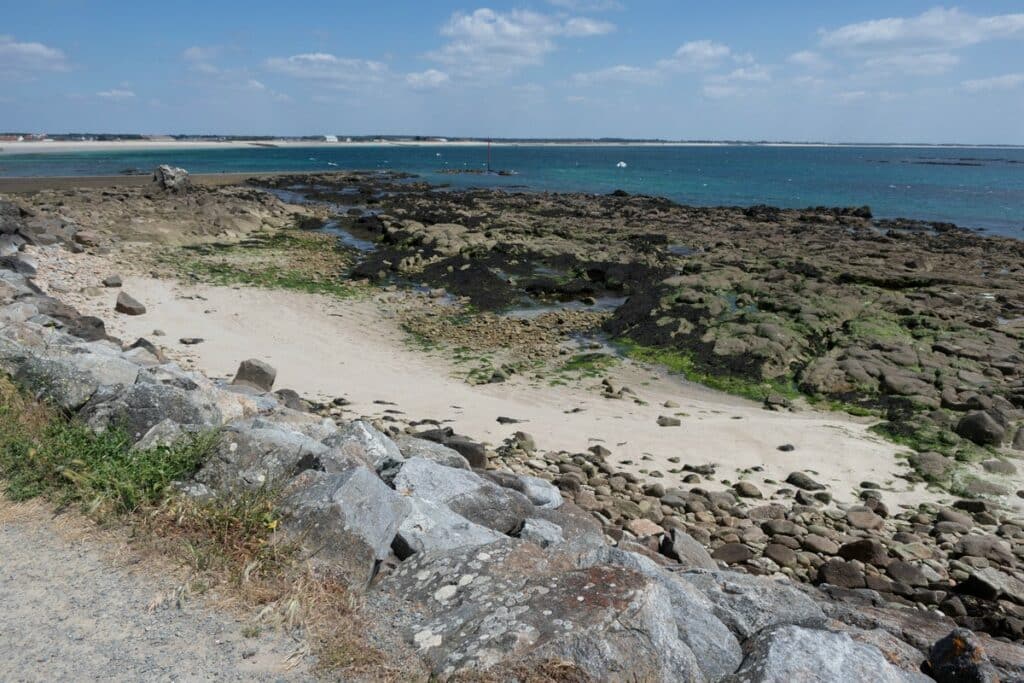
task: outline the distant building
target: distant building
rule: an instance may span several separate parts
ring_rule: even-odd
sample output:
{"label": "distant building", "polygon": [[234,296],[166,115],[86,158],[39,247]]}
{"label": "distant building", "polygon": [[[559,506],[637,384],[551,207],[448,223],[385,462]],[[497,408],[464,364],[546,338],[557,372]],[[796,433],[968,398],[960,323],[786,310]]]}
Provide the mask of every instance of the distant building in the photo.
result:
{"label": "distant building", "polygon": [[322,136],[322,141],[327,142],[331,142],[335,143],[339,141],[338,137],[335,135],[324,135],[326,136]]}

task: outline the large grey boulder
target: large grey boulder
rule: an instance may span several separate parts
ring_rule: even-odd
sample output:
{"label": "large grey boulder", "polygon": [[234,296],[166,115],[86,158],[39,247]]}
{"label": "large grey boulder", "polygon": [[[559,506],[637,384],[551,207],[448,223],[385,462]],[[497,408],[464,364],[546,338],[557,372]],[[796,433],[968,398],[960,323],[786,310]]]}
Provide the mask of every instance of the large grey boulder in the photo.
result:
{"label": "large grey boulder", "polygon": [[410,512],[400,525],[393,547],[398,558],[404,559],[416,553],[429,552],[444,552],[468,546],[481,546],[499,541],[506,536],[493,530],[470,521],[454,512],[446,505],[414,497],[409,497]]}
{"label": "large grey boulder", "polygon": [[69,412],[76,412],[85,405],[99,389],[100,383],[92,374],[69,363],[35,355],[24,355],[14,368],[13,375],[14,381],[38,398],[43,399]]}
{"label": "large grey boulder", "polygon": [[20,235],[13,234],[0,235],[0,257],[4,257],[11,256],[17,253],[23,248],[25,241]]}
{"label": "large grey boulder", "polygon": [[6,256],[0,256],[0,270],[7,270],[30,277],[34,277],[37,273],[37,262],[26,254],[20,253],[16,253]]}
{"label": "large grey boulder", "polygon": [[782,625],[794,625],[817,627],[824,625],[826,618],[820,607],[804,593],[787,581],[752,576],[736,572],[692,570],[678,575],[705,595],[713,605],[713,613],[743,641],[764,629]]}
{"label": "large grey boulder", "polygon": [[480,475],[499,485],[522,493],[530,502],[539,507],[549,509],[556,509],[562,506],[564,501],[558,488],[549,481],[528,475],[523,475],[500,471],[483,471]]}
{"label": "large grey boulder", "polygon": [[433,461],[445,466],[462,469],[471,469],[468,460],[458,452],[439,443],[406,435],[400,435],[394,440],[404,458],[421,458]]}
{"label": "large grey boulder", "polygon": [[357,420],[346,425],[323,440],[325,445],[340,452],[346,457],[359,459],[377,472],[392,469],[405,460],[397,445],[389,438],[367,421]]}
{"label": "large grey boulder", "polygon": [[767,629],[756,636],[744,646],[747,653],[742,666],[736,673],[723,679],[725,683],[837,683],[841,681],[870,681],[874,683],[900,683],[925,682],[931,680],[922,674],[905,672],[891,665],[876,647],[857,642],[845,633],[799,627],[790,625]]}
{"label": "large grey boulder", "polygon": [[329,473],[307,471],[295,479],[289,487],[290,492],[283,505],[287,529],[298,538],[315,563],[325,571],[356,586],[365,586],[374,576],[378,563],[389,556],[392,543],[402,522],[410,511],[410,503],[391,489],[372,471],[360,464],[342,472]]}
{"label": "large grey boulder", "polygon": [[141,438],[155,425],[165,419],[170,419],[178,424],[193,425],[200,429],[219,427],[223,420],[219,409],[199,391],[186,391],[177,387],[147,382],[140,382],[122,390],[110,391],[98,391],[82,409],[82,414],[87,423],[95,429],[122,427],[136,438]]}
{"label": "large grey boulder", "polygon": [[715,613],[716,605],[697,588],[659,566],[652,560],[639,554],[608,546],[583,554],[577,560],[577,565],[583,567],[606,565],[623,567],[643,575],[661,585],[669,599],[672,619],[677,629],[677,635],[697,656],[700,667],[707,679],[714,681],[736,670],[742,660],[740,643],[727,626]]}
{"label": "large grey boulder", "polygon": [[406,637],[441,680],[457,674],[484,672],[499,680],[514,678],[513,671],[552,661],[568,662],[595,681],[705,681],[694,654],[678,637],[666,593],[659,583],[622,567],[597,566],[584,569],[564,568],[535,545],[507,540],[480,548],[465,548],[443,555],[429,553],[412,557],[379,585],[387,605],[411,624]]}
{"label": "large grey boulder", "polygon": [[168,165],[160,165],[154,169],[153,177],[153,181],[157,188],[161,190],[176,193],[184,192],[191,187],[191,180],[188,173],[185,169]]}
{"label": "large grey boulder", "polygon": [[[324,470],[330,449],[323,444],[287,427],[256,418],[237,421],[225,426],[216,451],[197,475],[197,480],[213,488],[222,490],[245,489],[252,490],[283,485],[288,479],[305,470]],[[360,462],[354,458],[335,469],[347,469]]]}
{"label": "large grey boulder", "polygon": [[497,485],[480,477],[475,472],[451,468],[417,457],[405,462],[394,479],[394,487],[402,494],[421,498],[436,503],[448,505],[454,511],[472,521],[507,535],[519,527],[535,508],[526,497],[517,492]]}
{"label": "large grey boulder", "polygon": [[276,369],[267,363],[257,359],[248,359],[241,363],[231,384],[250,387],[263,392],[271,391],[276,378]]}
{"label": "large grey boulder", "polygon": [[547,520],[535,518],[527,518],[515,536],[521,539],[535,544],[543,548],[561,544],[565,541],[562,528],[553,522]]}

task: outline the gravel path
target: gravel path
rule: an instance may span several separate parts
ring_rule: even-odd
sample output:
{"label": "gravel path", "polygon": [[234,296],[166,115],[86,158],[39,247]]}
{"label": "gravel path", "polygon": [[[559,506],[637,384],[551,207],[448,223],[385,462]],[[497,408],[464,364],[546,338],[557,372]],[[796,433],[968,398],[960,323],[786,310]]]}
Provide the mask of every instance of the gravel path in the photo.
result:
{"label": "gravel path", "polygon": [[66,538],[42,509],[35,514],[19,514],[0,520],[0,681],[278,681],[307,680],[311,677],[303,663],[290,670],[286,658],[298,645],[286,635],[270,631],[256,638],[242,636],[244,624],[195,600],[152,607],[175,589],[169,577],[145,576],[117,567],[91,544]]}

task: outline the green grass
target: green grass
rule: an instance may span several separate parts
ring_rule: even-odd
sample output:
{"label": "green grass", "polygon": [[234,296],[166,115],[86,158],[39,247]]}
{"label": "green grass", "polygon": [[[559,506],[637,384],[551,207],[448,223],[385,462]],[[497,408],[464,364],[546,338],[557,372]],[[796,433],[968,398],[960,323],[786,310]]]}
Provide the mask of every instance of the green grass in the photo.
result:
{"label": "green grass", "polygon": [[616,357],[608,354],[595,352],[574,355],[558,368],[558,372],[578,375],[582,377],[599,377],[605,374],[608,370],[616,365],[619,361]]}
{"label": "green grass", "polygon": [[197,260],[189,262],[183,267],[186,272],[194,273],[204,280],[217,285],[243,285],[261,287],[271,289],[283,289],[335,296],[339,298],[351,298],[357,294],[357,288],[340,280],[310,276],[298,270],[284,269],[274,266],[260,266],[244,267],[224,262],[212,263]]}
{"label": "green grass", "polygon": [[687,379],[724,392],[762,402],[769,394],[776,393],[791,399],[802,395],[791,381],[771,380],[757,381],[750,378],[733,375],[714,373],[700,367],[690,352],[674,349],[668,349],[643,346],[628,338],[617,340],[617,345],[628,358],[662,366],[671,372],[681,374]]}
{"label": "green grass", "polygon": [[123,430],[110,430],[97,434],[85,425],[25,399],[8,381],[2,380],[0,386],[0,475],[7,497],[19,501],[42,496],[61,506],[78,503],[85,511],[121,514],[131,513],[141,507],[160,503],[169,495],[172,482],[189,476],[195,472],[214,447],[217,437],[216,433],[205,433],[187,437],[177,444],[146,451],[131,451],[131,440]]}

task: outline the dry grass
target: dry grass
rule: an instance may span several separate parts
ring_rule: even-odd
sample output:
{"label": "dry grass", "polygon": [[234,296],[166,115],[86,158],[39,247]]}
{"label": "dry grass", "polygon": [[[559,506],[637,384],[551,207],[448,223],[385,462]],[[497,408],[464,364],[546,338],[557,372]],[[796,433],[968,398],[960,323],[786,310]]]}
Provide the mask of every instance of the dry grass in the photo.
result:
{"label": "dry grass", "polygon": [[[93,472],[87,469],[67,477],[66,462],[92,463],[60,450],[83,445],[97,449],[86,434],[55,411],[22,394],[7,379],[0,377],[0,492],[0,524],[45,524],[67,539],[104,549],[114,564],[139,572],[170,577],[178,587],[159,597],[154,605],[197,598],[213,607],[229,610],[247,623],[242,633],[254,636],[266,628],[286,630],[296,641],[295,660],[314,655],[317,673],[329,678],[343,677],[347,680],[402,681],[426,678],[419,663],[393,663],[399,657],[376,650],[368,642],[359,598],[340,582],[316,575],[296,547],[280,530],[275,492],[266,491],[200,502],[175,494],[171,488],[129,507],[91,504],[90,497],[77,495],[77,486],[95,487]],[[17,474],[39,484],[30,492],[24,485],[13,489],[7,479],[14,456],[45,451],[48,457],[32,457],[17,465]],[[99,454],[117,459],[122,456],[113,449],[119,441],[101,437]],[[135,476],[132,469],[114,469],[98,464],[104,474]],[[69,488],[80,505],[68,506]],[[62,437],[69,430],[77,438],[70,440]]]}

